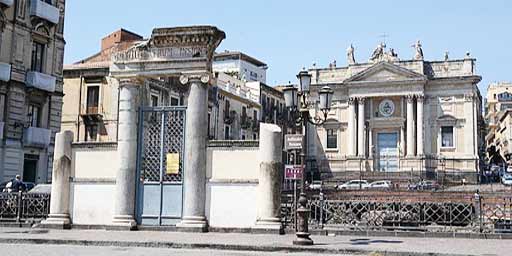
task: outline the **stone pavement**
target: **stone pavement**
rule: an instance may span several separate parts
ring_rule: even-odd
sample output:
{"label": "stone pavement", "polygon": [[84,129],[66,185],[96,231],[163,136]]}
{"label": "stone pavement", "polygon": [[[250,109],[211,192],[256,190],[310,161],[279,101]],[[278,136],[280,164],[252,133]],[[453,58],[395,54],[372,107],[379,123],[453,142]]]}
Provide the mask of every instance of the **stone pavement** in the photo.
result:
{"label": "stone pavement", "polygon": [[14,228],[0,228],[0,249],[2,244],[35,244],[58,245],[93,246],[138,247],[184,249],[198,249],[271,252],[285,252],[327,254],[374,255],[484,255],[509,255],[512,251],[512,244],[510,240],[429,238],[366,237],[338,236],[313,236],[316,245],[310,247],[292,246],[294,235],[281,235],[226,233],[187,233],[156,231],[116,231],[94,230],[57,230]]}

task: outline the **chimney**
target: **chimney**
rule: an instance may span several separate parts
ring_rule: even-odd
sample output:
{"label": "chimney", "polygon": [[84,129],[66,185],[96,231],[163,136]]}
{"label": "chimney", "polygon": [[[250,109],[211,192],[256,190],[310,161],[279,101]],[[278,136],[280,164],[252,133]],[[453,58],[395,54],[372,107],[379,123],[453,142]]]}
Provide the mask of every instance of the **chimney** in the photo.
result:
{"label": "chimney", "polygon": [[143,38],[143,37],[139,35],[121,28],[120,30],[114,32],[108,35],[101,40],[101,51],[103,51],[110,48],[119,43],[124,42],[140,40],[144,39]]}

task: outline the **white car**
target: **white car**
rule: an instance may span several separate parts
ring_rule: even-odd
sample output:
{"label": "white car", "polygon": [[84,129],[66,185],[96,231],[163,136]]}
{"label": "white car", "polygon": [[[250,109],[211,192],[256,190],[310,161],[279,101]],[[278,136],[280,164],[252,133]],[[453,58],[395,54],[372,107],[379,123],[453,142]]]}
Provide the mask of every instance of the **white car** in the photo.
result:
{"label": "white car", "polygon": [[386,189],[388,190],[393,188],[393,185],[391,181],[387,180],[381,180],[379,181],[375,181],[369,184],[369,188],[374,189]]}
{"label": "white car", "polygon": [[501,181],[503,185],[512,185],[512,175],[508,174],[506,174],[502,176]]}
{"label": "white car", "polygon": [[361,189],[365,189],[369,188],[369,185],[368,181],[364,180],[351,180],[341,185],[337,185],[336,189],[341,190],[352,190]]}
{"label": "white car", "polygon": [[322,181],[312,181],[312,183],[308,185],[309,189],[314,190],[320,190],[322,187]]}

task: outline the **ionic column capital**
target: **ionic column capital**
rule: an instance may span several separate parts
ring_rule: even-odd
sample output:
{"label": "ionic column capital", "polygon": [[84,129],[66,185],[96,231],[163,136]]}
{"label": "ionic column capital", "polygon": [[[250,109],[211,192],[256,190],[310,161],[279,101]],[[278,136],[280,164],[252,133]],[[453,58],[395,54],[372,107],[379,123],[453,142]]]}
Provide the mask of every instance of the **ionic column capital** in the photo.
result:
{"label": "ionic column capital", "polygon": [[419,94],[415,96],[417,97],[416,98],[417,102],[422,102],[420,103],[424,102],[425,96],[423,94]]}
{"label": "ionic column capital", "polygon": [[407,101],[407,103],[413,103],[414,101],[414,95],[412,94],[408,94],[410,95],[406,95],[405,97]]}
{"label": "ionic column capital", "polygon": [[356,98],[354,97],[349,97],[348,100],[348,104],[350,105],[354,105],[356,100]]}
{"label": "ionic column capital", "polygon": [[469,94],[465,94],[464,97],[465,101],[468,102],[472,102],[474,100],[475,96],[473,93],[467,93]]}
{"label": "ionic column capital", "polygon": [[181,75],[179,79],[181,84],[186,85],[189,83],[200,83],[206,85],[210,84],[212,77],[213,76],[209,73],[195,73],[193,74],[185,74]]}
{"label": "ionic column capital", "polygon": [[366,98],[362,97],[358,97],[357,100],[359,105],[364,105],[365,101]]}
{"label": "ionic column capital", "polygon": [[135,78],[123,78],[118,80],[119,82],[119,87],[135,86],[139,86],[143,84],[143,81],[139,78],[133,77]]}

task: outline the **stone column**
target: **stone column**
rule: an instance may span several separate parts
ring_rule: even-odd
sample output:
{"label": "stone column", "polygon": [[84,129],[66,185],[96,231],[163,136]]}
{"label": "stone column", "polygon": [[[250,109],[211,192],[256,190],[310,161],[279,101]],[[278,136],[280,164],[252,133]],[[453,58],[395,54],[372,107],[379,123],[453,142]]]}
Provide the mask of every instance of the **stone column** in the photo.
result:
{"label": "stone column", "polygon": [[355,98],[349,98],[348,101],[348,140],[347,138],[348,146],[348,155],[351,156],[355,156],[356,154],[356,129],[355,104]]}
{"label": "stone column", "polygon": [[405,128],[403,124],[402,124],[400,128],[400,156],[402,157],[406,155],[406,145]]}
{"label": "stone column", "polygon": [[423,156],[424,154],[424,145],[423,147],[424,138],[423,116],[424,97],[423,95],[418,95],[417,98],[417,139],[416,137],[417,150],[416,152],[418,156]]}
{"label": "stone column", "polygon": [[208,232],[208,225],[205,213],[206,191],[206,181],[207,129],[207,114],[208,110],[207,95],[207,89],[210,79],[209,75],[204,74],[202,75],[184,75],[180,77],[180,82],[185,85],[189,84],[189,91],[186,116],[185,134],[185,153],[184,158],[185,168],[183,180],[184,191],[183,214],[182,221],[176,225],[180,231],[204,232]]}
{"label": "stone column", "polygon": [[71,167],[72,151],[71,146],[74,136],[72,131],[64,131],[56,134],[55,139],[54,157],[53,166],[51,194],[50,209],[50,213],[48,218],[42,222],[42,225],[46,227],[59,228],[70,228],[69,204],[70,198],[70,187]]}
{"label": "stone column", "polygon": [[260,126],[259,154],[260,158],[260,168],[257,191],[258,193],[257,210],[257,220],[254,229],[259,230],[269,230],[278,233],[282,233],[283,229],[281,223],[280,215],[281,199],[282,162],[282,132],[279,126],[272,124],[267,124],[261,123]]}
{"label": "stone column", "polygon": [[365,99],[363,98],[358,98],[358,129],[357,136],[358,152],[358,156],[362,158],[366,157],[365,156],[365,138],[364,134],[365,118]]}
{"label": "stone column", "polygon": [[120,80],[119,86],[120,94],[119,93],[118,136],[118,145],[117,147],[119,166],[116,177],[115,194],[115,204],[113,222],[113,226],[124,226],[133,230],[136,226],[136,222],[134,217],[135,207],[135,200],[137,144],[137,126],[139,102],[139,94],[140,86],[138,80]]}
{"label": "stone column", "polygon": [[411,157],[414,156],[414,131],[413,127],[414,123],[413,106],[413,104],[414,100],[413,95],[407,95],[406,100],[407,98],[407,119],[406,117],[407,125],[406,130],[407,136],[407,143],[406,147],[407,153],[407,157]]}
{"label": "stone column", "polygon": [[368,142],[369,140],[368,146],[369,150],[369,154],[368,154],[370,158],[373,158],[374,154],[374,149],[375,151],[373,140],[373,130],[370,126],[369,128],[368,135]]}

